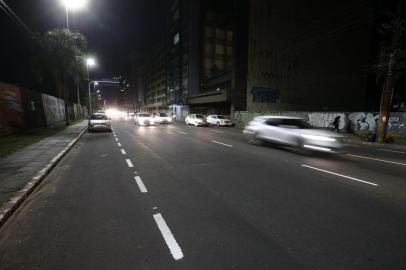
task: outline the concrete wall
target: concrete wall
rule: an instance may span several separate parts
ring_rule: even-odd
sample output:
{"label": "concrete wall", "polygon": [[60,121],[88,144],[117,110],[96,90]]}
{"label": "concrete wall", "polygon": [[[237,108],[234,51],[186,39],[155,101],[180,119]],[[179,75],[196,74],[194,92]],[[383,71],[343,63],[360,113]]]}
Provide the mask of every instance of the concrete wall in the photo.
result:
{"label": "concrete wall", "polygon": [[[264,115],[281,115],[298,116],[307,120],[312,126],[322,128],[332,128],[332,122],[336,116],[340,116],[340,120],[339,127],[342,132],[355,133],[361,135],[365,135],[369,133],[375,133],[377,128],[378,114],[377,112],[313,112],[297,111],[275,112],[276,111],[256,113],[243,111],[245,112],[238,111],[234,115],[234,119],[236,126],[241,128],[244,127],[247,122],[251,121],[254,117]],[[396,112],[392,112],[390,115],[388,125],[388,131],[387,133],[388,137],[406,137],[406,113]]]}
{"label": "concrete wall", "polygon": [[368,85],[368,79],[366,68],[374,53],[373,43],[375,27],[373,20],[359,20],[373,14],[374,3],[365,6],[365,1],[359,0],[350,1],[292,0],[279,1],[259,0],[250,0],[250,7],[249,46],[248,53],[247,111],[312,110],[342,111],[365,110],[377,110],[378,108],[369,106],[368,97],[373,91],[367,91]]}

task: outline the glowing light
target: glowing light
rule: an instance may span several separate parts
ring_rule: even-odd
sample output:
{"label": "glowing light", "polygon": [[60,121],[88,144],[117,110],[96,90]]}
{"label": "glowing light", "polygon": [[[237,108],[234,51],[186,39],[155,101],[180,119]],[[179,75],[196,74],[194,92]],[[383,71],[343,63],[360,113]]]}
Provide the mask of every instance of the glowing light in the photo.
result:
{"label": "glowing light", "polygon": [[92,58],[87,58],[86,60],[86,64],[89,66],[94,66],[96,63],[94,59]]}
{"label": "glowing light", "polygon": [[62,4],[69,10],[73,10],[72,11],[84,9],[87,5],[88,1],[86,0],[62,0]]}

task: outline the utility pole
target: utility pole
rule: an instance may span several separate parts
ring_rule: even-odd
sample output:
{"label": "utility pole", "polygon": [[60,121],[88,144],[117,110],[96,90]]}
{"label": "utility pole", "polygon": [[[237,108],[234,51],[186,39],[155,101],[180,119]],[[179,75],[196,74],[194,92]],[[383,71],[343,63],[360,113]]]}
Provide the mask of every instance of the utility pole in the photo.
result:
{"label": "utility pole", "polygon": [[402,10],[402,0],[399,0],[397,10],[397,15],[395,21],[392,23],[393,27],[393,33],[391,45],[387,72],[385,78],[381,97],[379,117],[378,123],[377,134],[377,142],[380,143],[384,142],[385,140],[387,128],[387,124],[389,120],[389,115],[392,105],[392,101],[394,82],[394,77],[393,70],[397,63],[397,58],[399,57],[400,45],[401,47],[400,41],[402,30],[401,24],[402,22],[401,16]]}

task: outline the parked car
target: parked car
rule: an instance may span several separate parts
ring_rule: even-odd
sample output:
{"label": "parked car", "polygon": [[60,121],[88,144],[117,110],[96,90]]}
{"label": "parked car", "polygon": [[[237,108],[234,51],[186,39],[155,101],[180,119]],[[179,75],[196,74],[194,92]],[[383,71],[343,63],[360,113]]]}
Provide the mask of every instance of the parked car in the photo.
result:
{"label": "parked car", "polygon": [[151,117],[151,115],[147,113],[136,113],[134,117],[134,124],[141,125],[154,125],[155,123],[153,117]]}
{"label": "parked car", "polygon": [[208,126],[208,123],[205,117],[201,114],[190,114],[185,118],[185,122],[187,125],[202,126]]}
{"label": "parked car", "polygon": [[297,147],[303,149],[328,152],[338,152],[342,147],[341,141],[343,137],[336,133],[326,130],[322,130],[311,127],[303,118],[287,116],[260,116],[255,118],[247,124],[243,132],[251,141],[256,143],[266,141],[284,145]]}
{"label": "parked car", "polygon": [[167,113],[155,113],[153,118],[155,123],[172,123],[172,117],[166,114]]}
{"label": "parked car", "polygon": [[90,131],[103,130],[112,131],[111,126],[111,121],[109,117],[104,113],[94,113],[89,117],[88,126],[88,130]]}
{"label": "parked car", "polygon": [[223,126],[232,126],[232,124],[230,120],[223,115],[210,115],[206,118],[208,123],[212,125]]}

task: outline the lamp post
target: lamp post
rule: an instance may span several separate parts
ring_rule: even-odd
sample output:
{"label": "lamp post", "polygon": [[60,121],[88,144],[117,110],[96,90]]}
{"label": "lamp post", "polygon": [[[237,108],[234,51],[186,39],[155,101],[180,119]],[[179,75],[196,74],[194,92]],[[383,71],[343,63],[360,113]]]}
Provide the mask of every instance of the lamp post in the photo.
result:
{"label": "lamp post", "polygon": [[66,26],[69,31],[69,10],[75,11],[78,10],[83,9],[87,4],[87,0],[61,0],[63,5],[65,6],[66,22]]}
{"label": "lamp post", "polygon": [[96,82],[90,82],[89,71],[89,66],[94,66],[95,64],[95,60],[92,58],[87,58],[86,61],[87,81],[88,79],[88,89],[89,107],[89,116],[92,112],[92,108],[91,95],[90,84]]}

